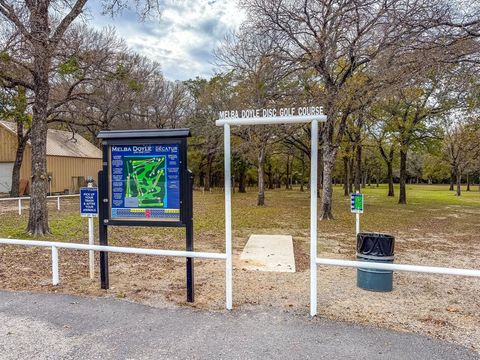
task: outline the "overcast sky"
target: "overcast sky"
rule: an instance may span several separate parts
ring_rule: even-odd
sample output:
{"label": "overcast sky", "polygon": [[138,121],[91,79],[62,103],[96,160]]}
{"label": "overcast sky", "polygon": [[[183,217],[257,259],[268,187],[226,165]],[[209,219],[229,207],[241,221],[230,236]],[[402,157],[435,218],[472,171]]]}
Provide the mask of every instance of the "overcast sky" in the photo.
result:
{"label": "overcast sky", "polygon": [[168,0],[165,5],[160,18],[150,21],[140,22],[136,13],[130,10],[126,10],[121,14],[113,18],[101,14],[101,9],[97,1],[92,1],[89,8],[93,17],[89,23],[98,28],[110,25],[115,27],[119,36],[125,39],[130,48],[160,63],[164,74],[169,80],[184,80],[198,76],[208,77],[214,74],[213,57],[212,53],[227,33],[238,28],[244,17],[236,4],[236,0]]}

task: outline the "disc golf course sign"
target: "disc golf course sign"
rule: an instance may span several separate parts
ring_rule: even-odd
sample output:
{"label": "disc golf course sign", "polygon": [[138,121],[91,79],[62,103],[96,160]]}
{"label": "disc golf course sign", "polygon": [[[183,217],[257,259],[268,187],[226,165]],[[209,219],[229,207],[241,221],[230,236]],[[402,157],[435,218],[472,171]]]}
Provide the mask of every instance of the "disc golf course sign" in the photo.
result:
{"label": "disc golf course sign", "polygon": [[[103,150],[103,169],[99,174],[100,195],[101,203],[99,215],[99,239],[101,245],[108,245],[108,226],[186,227],[186,251],[193,251],[192,175],[187,168],[187,138],[191,135],[188,129],[155,130],[133,130],[101,131],[97,137],[102,140]],[[101,285],[105,290],[109,287],[108,264],[108,253],[100,252]],[[193,301],[193,258],[187,258],[187,301]]]}

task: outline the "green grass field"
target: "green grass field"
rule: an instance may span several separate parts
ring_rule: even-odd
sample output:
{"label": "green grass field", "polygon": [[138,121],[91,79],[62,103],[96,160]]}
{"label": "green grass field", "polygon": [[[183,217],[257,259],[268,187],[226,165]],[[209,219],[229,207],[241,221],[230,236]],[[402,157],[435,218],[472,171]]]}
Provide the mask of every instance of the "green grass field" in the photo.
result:
{"label": "green grass field", "polygon": [[[310,199],[308,192],[280,189],[266,192],[266,206],[256,207],[256,189],[249,189],[246,194],[233,193],[234,308],[251,305],[266,306],[308,315]],[[319,316],[420,333],[461,343],[475,350],[480,349],[480,286],[479,279],[394,272],[394,292],[380,294],[361,290],[356,287],[354,269],[320,266],[318,270],[319,288],[318,292]],[[361,231],[385,232],[396,236],[395,263],[479,269],[480,259],[480,194],[477,187],[457,198],[446,186],[409,185],[407,191],[408,205],[397,205],[398,199],[386,197],[386,186],[365,188],[365,212],[361,217]],[[107,291],[99,290],[98,277],[93,281],[88,278],[88,252],[61,250],[60,255],[61,284],[53,288],[50,277],[50,250],[17,246],[0,246],[0,289],[68,293],[97,296],[115,296],[155,306],[185,305],[185,260],[181,259],[121,254],[110,254],[111,289]],[[294,241],[296,273],[279,273],[246,271],[238,257],[250,234],[292,234]],[[350,198],[343,196],[342,187],[336,186],[334,193],[334,221],[319,221],[318,232],[318,255],[322,257],[355,259],[355,215],[350,213]],[[194,191],[194,227],[195,251],[224,252],[224,194],[220,188],[211,192]],[[109,229],[109,245],[181,250],[185,248],[184,229],[115,227]],[[224,261],[195,260],[195,307],[218,310],[224,309],[224,278],[225,266]],[[62,200],[62,212],[56,211],[54,201],[50,205],[50,222],[52,233],[45,240],[87,243],[87,220],[79,216],[78,200]],[[19,217],[13,202],[8,212],[4,203],[0,209],[0,237],[28,238],[24,232],[28,218],[28,211]]]}
{"label": "green grass field", "polygon": [[[436,219],[459,207],[466,209],[480,209],[480,193],[475,186],[471,192],[463,191],[462,196],[458,197],[444,185],[407,185],[407,205],[397,205],[398,197],[386,197],[386,185],[381,185],[378,188],[374,186],[363,189],[365,196],[365,212],[361,217],[362,230],[384,232],[408,231],[410,227],[424,227],[425,222],[440,225],[441,228],[468,228],[471,224],[467,221],[459,221],[453,216],[446,219]],[[301,192],[297,189],[291,190],[278,189],[266,191],[266,206],[256,207],[256,189],[249,189],[246,194],[233,193],[233,227],[235,236],[246,236],[252,232],[265,232],[279,231],[295,235],[308,236],[309,226],[310,201],[308,192]],[[224,230],[224,194],[219,188],[210,193],[194,192],[194,223],[196,235],[202,237],[203,232],[221,238]],[[50,223],[52,234],[44,238],[49,240],[70,241],[85,237],[85,219],[78,216],[77,201],[62,200],[64,205],[60,213],[55,210],[52,202],[50,209]],[[349,197],[344,197],[342,188],[336,185],[334,193],[334,221],[319,221],[319,232],[351,232],[354,227],[355,215],[350,213]],[[16,204],[12,203],[12,210],[0,214],[0,237],[29,238],[24,231],[27,221],[27,210],[19,217],[14,210]],[[158,237],[158,232],[148,228],[132,229],[132,235],[145,233]],[[181,230],[167,229],[167,233],[177,234]]]}

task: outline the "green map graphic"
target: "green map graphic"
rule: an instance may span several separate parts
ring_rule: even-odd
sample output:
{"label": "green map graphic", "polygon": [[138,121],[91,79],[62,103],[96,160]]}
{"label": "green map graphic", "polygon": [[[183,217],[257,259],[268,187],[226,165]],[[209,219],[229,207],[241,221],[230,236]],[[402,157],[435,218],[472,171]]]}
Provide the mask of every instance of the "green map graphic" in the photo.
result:
{"label": "green map graphic", "polygon": [[140,157],[124,157],[124,175],[126,179],[125,198],[138,198],[138,207],[165,207],[164,201],[166,192],[166,156],[146,157]]}

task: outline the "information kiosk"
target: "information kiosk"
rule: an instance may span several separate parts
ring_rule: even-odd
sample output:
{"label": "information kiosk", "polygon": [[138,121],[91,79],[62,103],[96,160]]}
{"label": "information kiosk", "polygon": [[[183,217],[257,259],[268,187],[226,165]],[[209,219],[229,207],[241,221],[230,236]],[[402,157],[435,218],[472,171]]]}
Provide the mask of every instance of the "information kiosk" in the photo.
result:
{"label": "information kiosk", "polygon": [[[191,172],[187,168],[187,139],[190,135],[189,129],[149,129],[147,130],[121,130],[101,131],[97,137],[102,140],[103,154],[103,170],[99,172],[100,205],[99,218],[99,245],[108,245],[108,226],[186,227],[186,251],[193,251],[193,217],[192,200],[193,178]],[[193,258],[187,258],[186,265],[187,293],[187,301],[194,302],[193,274]],[[109,289],[108,253],[100,252],[101,289]]]}

